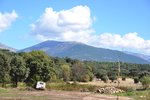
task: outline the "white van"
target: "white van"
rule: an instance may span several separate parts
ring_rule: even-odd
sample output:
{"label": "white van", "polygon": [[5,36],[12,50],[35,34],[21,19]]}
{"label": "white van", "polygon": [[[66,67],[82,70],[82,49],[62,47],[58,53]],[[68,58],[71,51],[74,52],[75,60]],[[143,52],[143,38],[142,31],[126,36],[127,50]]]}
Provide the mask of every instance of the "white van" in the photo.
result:
{"label": "white van", "polygon": [[41,81],[38,81],[36,87],[36,89],[45,89],[46,85],[46,83]]}

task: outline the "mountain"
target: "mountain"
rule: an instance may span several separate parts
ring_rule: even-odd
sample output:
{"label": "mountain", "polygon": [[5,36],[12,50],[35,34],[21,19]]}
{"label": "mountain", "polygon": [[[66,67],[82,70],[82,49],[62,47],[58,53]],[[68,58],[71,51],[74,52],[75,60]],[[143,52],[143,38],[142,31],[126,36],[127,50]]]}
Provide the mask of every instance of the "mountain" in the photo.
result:
{"label": "mountain", "polygon": [[96,61],[101,61],[114,62],[118,61],[118,59],[123,62],[135,63],[146,64],[150,63],[150,62],[146,60],[136,56],[122,52],[115,50],[106,49],[102,48],[98,48],[87,45],[82,43],[76,42],[67,42],[51,41],[47,41],[40,43],[31,47],[23,49],[18,52],[29,52],[33,50],[41,50],[45,51],[48,55],[52,56],[63,57],[69,57],[74,59]]}
{"label": "mountain", "polygon": [[150,56],[142,54],[130,52],[127,51],[124,53],[128,54],[138,57],[150,62]]}
{"label": "mountain", "polygon": [[13,48],[12,48],[1,43],[0,44],[0,49],[5,49],[15,52],[17,50]]}

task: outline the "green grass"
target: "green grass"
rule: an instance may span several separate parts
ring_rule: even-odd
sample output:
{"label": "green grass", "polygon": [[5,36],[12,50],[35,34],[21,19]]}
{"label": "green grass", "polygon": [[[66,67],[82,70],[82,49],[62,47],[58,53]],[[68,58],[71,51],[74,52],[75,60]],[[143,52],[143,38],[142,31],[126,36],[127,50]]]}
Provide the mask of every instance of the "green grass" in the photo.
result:
{"label": "green grass", "polygon": [[115,94],[115,95],[122,96],[126,96],[134,98],[136,100],[150,100],[150,90],[140,90],[138,91],[130,91],[128,92]]}
{"label": "green grass", "polygon": [[82,84],[78,84],[74,83],[70,84],[62,83],[50,83],[48,84],[47,84],[46,88],[50,90],[58,90],[71,91],[79,91],[85,89],[83,90],[87,90],[93,92],[94,92],[98,86],[89,85],[85,84],[84,85]]}
{"label": "green grass", "polygon": [[3,88],[0,88],[0,93],[4,93],[8,92],[8,90]]}
{"label": "green grass", "polygon": [[30,94],[30,91],[21,91],[17,89],[10,88],[8,89],[0,88],[0,100],[48,100],[48,96],[44,95],[39,95],[39,96],[32,94]]}

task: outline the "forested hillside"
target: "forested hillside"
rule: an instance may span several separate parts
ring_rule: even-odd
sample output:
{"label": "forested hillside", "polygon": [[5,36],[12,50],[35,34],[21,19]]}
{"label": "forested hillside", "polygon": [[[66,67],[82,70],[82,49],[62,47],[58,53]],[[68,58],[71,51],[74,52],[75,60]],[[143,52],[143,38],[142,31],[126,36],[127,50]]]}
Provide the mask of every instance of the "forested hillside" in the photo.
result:
{"label": "forested hillside", "polygon": [[84,61],[86,60],[91,61],[108,62],[117,62],[119,58],[121,60],[119,61],[130,63],[145,64],[149,64],[150,62],[147,60],[137,56],[130,54],[125,53],[120,51],[108,49],[103,48],[99,48],[88,45],[82,43],[76,42],[69,42],[63,41],[65,42],[59,41],[45,41],[43,42],[38,44],[24,49],[19,51],[20,52],[30,52],[34,50],[39,50],[43,51],[50,56],[57,57],[68,57],[74,59],[82,60]]}
{"label": "forested hillside", "polygon": [[[1,48],[0,53],[0,83],[4,83],[1,85],[5,86],[6,83],[13,83],[17,86],[18,81],[19,82],[24,82],[28,84],[33,85],[38,81],[50,82],[63,81],[67,82],[68,81],[80,81],[85,82],[92,81],[94,77],[100,78],[101,79],[106,82],[107,82],[108,79],[113,81],[117,78],[118,68],[118,62],[105,62],[85,61],[80,61],[75,59],[65,58],[51,57],[46,54],[42,51],[34,51],[26,53],[26,52],[17,53],[11,52],[7,50],[2,50]],[[148,64],[142,64],[120,63],[121,70],[120,75],[125,78],[128,77],[136,78],[140,78],[146,75],[150,75],[150,65]]]}

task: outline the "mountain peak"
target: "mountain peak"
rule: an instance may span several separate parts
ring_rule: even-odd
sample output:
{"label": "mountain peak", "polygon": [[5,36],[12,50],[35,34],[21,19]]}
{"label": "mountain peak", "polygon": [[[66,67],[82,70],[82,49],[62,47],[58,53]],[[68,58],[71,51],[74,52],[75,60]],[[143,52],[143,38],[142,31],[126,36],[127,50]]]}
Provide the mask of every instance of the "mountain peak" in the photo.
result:
{"label": "mountain peak", "polygon": [[62,43],[75,44],[82,44],[86,45],[84,43],[75,41],[58,41],[52,40],[48,40],[43,42],[44,43],[48,42],[46,43]]}
{"label": "mountain peak", "polygon": [[98,48],[87,45],[79,42],[71,41],[50,41],[50,40],[38,44],[28,48],[26,48],[20,51],[21,52],[29,52],[33,50],[41,50],[47,53],[48,55],[58,57],[69,57],[75,59],[83,60],[96,61],[113,62],[117,62],[118,60],[118,55],[122,55],[120,57],[120,61],[124,62],[133,63],[139,63],[143,64],[148,63],[146,64],[150,63],[150,62],[146,60],[136,56],[129,54],[127,54],[123,52],[115,50],[106,49],[102,48]]}

